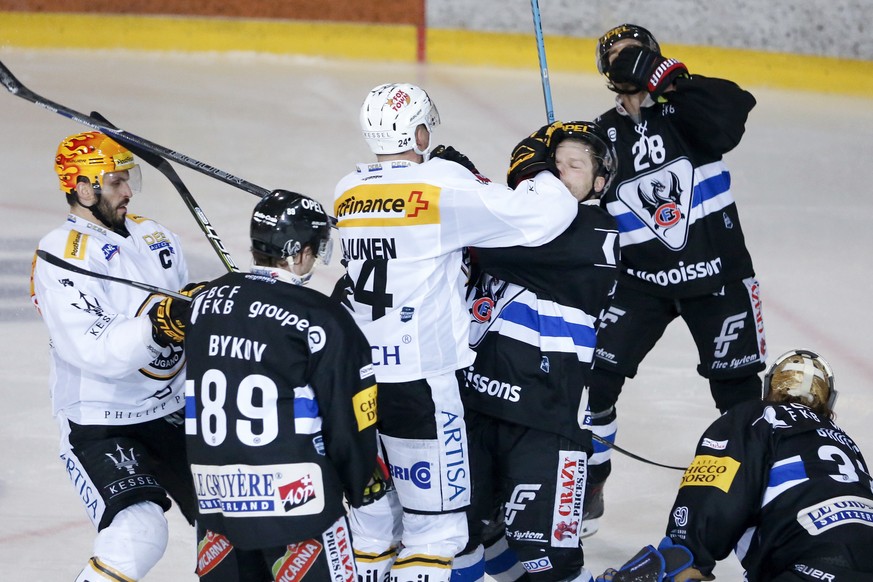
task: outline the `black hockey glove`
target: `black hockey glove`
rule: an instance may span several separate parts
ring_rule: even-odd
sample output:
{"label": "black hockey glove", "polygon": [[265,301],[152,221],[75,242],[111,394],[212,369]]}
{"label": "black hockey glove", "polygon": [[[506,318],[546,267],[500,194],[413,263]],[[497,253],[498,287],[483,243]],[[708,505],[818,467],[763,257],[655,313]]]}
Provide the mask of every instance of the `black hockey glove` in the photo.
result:
{"label": "black hockey glove", "polygon": [[363,495],[362,505],[369,505],[382,498],[387,493],[394,488],[390,473],[387,466],[381,457],[377,457],[377,461],[373,476],[365,488]]}
{"label": "black hockey glove", "polygon": [[681,62],[675,59],[667,59],[651,49],[640,46],[628,46],[619,53],[607,71],[606,75],[613,84],[619,83],[631,85],[639,90],[646,90],[655,98],[661,95],[675,80],[679,76],[688,74],[687,67]]}
{"label": "black hockey glove", "polygon": [[542,171],[549,171],[558,177],[559,173],[554,162],[554,149],[551,143],[551,138],[554,131],[564,126],[559,120],[551,124],[546,125],[518,143],[511,154],[510,166],[507,175],[507,184],[514,189],[523,181],[533,177]]}
{"label": "black hockey glove", "polygon": [[[643,548],[632,558],[617,570],[611,568],[606,570],[602,575],[596,578],[596,582],[672,582],[680,580],[711,580],[713,577],[702,576],[698,570],[692,567],[693,557],[690,551],[683,546],[674,544],[670,538],[664,537],[657,550],[650,545]],[[695,574],[703,577],[697,578],[693,577]]]}
{"label": "black hockey glove", "polygon": [[474,174],[480,181],[491,182],[488,178],[482,175],[473,163],[468,157],[451,146],[438,145],[430,154],[430,158],[440,158],[457,163],[464,167]]}
{"label": "black hockey glove", "polygon": [[[190,302],[166,296],[162,301],[156,304],[149,310],[148,315],[152,323],[152,335],[154,342],[163,347],[167,347],[173,344],[180,344],[184,340],[185,328],[184,317],[190,306]],[[183,288],[180,293],[192,298],[205,287],[205,283],[190,283]]]}

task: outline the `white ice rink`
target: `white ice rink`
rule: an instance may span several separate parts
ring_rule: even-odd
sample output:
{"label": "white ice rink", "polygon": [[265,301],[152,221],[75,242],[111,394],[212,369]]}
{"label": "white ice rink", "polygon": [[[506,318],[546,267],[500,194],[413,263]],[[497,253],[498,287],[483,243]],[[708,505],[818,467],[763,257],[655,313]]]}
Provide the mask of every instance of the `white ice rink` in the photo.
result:
{"label": "white ice rink", "polygon": [[[468,154],[484,173],[502,182],[512,146],[546,121],[538,70],[511,71],[223,54],[202,56],[14,50],[0,48],[0,58],[24,84],[39,95],[86,114],[96,109],[121,128],[272,190],[279,187],[300,191],[329,204],[336,181],[370,155],[357,129],[358,107],[369,89],[384,81],[409,81],[425,86],[438,106],[443,119],[435,138]],[[873,100],[749,88],[758,99],[741,146],[727,157],[745,233],[764,292],[764,312],[770,357],[797,346],[817,350],[832,363],[839,392],[837,421],[873,460],[873,315],[870,298],[873,275]],[[61,138],[87,128],[4,92],[0,96],[0,206],[4,228],[0,236],[0,372],[3,384],[0,411],[0,580],[71,581],[90,555],[94,532],[57,457],[58,434],[50,414],[46,331],[29,302],[28,283],[31,255],[40,236],[64,220],[67,208],[53,171],[53,156]],[[643,456],[676,466],[689,463],[699,433],[717,416],[705,381],[695,374],[696,350],[682,322],[673,324],[621,396],[618,445]],[[596,574],[627,559],[642,546],[661,539],[680,474],[616,455],[614,472],[606,491],[606,513],[599,533],[585,542],[587,566]],[[223,268],[175,191],[159,173],[144,164],[144,193],[134,197],[130,211],[156,218],[182,236],[194,280],[214,278]],[[178,171],[240,266],[248,265],[248,223],[255,196],[177,165]],[[557,119],[590,119],[611,106],[612,98],[600,79],[590,75],[553,73],[551,83]],[[147,581],[194,581],[194,535],[176,510],[172,509],[170,549]],[[732,555],[714,570],[720,581],[741,580],[741,567]],[[319,272],[314,286],[327,291],[341,270],[337,263]]]}

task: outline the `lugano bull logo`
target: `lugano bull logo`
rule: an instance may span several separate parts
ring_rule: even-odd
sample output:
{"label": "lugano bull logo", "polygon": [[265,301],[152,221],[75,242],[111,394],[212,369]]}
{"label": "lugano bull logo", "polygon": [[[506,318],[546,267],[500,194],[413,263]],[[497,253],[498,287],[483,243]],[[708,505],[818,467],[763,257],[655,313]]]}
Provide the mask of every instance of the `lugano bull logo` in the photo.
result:
{"label": "lugano bull logo", "polygon": [[658,178],[651,179],[649,191],[645,191],[642,182],[638,184],[637,190],[643,209],[647,210],[651,216],[656,230],[660,228],[668,229],[676,225],[683,216],[680,204],[682,191],[679,179],[674,172],[668,171],[670,184],[669,188]]}

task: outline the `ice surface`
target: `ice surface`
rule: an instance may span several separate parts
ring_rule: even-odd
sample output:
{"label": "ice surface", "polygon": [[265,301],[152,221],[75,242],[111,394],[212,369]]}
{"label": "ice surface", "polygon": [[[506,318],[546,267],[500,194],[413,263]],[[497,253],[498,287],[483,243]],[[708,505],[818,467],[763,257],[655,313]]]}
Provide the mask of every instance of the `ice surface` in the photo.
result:
{"label": "ice surface", "polygon": [[[330,61],[244,54],[186,55],[0,49],[0,58],[27,87],[46,98],[86,114],[95,109],[126,130],[262,186],[301,191],[329,204],[337,180],[370,155],[357,130],[357,109],[370,87],[388,81],[411,81],[426,87],[438,106],[443,120],[435,139],[465,152],[485,174],[502,181],[511,147],[545,121],[539,71],[473,69],[436,66]],[[796,346],[820,351],[833,366],[840,395],[837,420],[869,455],[873,455],[873,375],[870,300],[873,242],[873,162],[873,101],[750,87],[758,99],[741,146],[727,157],[744,227],[763,289],[767,336],[771,357]],[[61,138],[86,128],[9,94],[0,96],[2,214],[5,230],[0,236],[0,371],[5,384],[0,416],[0,579],[43,581],[72,580],[90,555],[94,532],[57,457],[58,432],[51,417],[48,393],[47,333],[27,298],[30,261],[38,238],[65,219],[65,203],[52,170],[53,155]],[[619,445],[645,457],[676,466],[689,462],[699,433],[717,416],[706,384],[695,372],[696,351],[684,325],[673,324],[621,395]],[[599,533],[585,542],[587,566],[595,573],[625,561],[642,546],[661,539],[680,474],[617,455],[606,493],[606,513]],[[156,218],[182,236],[194,280],[219,276],[223,267],[174,190],[157,171],[144,166],[144,192],[132,201],[131,211]],[[239,265],[248,265],[248,219],[256,197],[179,165],[175,166]],[[612,105],[611,95],[596,76],[554,73],[550,78],[557,119],[590,119]],[[194,535],[176,510],[171,510],[171,546],[147,581],[194,581]],[[715,568],[719,580],[740,580],[742,570],[733,555]],[[337,262],[317,273],[314,285],[328,291],[341,270]]]}

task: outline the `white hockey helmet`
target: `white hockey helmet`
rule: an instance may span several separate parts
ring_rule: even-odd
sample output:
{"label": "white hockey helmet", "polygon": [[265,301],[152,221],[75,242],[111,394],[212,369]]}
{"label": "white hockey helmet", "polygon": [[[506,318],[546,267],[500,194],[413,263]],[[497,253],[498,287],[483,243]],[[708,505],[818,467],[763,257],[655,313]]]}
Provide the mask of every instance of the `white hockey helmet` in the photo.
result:
{"label": "white hockey helmet", "polygon": [[795,349],[787,352],[778,357],[766,374],[763,384],[763,400],[769,400],[771,395],[780,394],[797,398],[803,403],[816,409],[826,404],[828,411],[833,410],[837,395],[834,385],[834,379],[830,366],[826,360],[812,351],[801,349]]}
{"label": "white hockey helmet", "polygon": [[[389,83],[375,87],[363,102],[360,113],[360,122],[363,135],[371,150],[376,154],[394,154],[412,150],[421,156],[429,152],[433,143],[432,133],[435,126],[439,125],[440,119],[437,109],[427,93],[419,87],[408,83]],[[415,130],[420,125],[425,125],[430,137],[427,148],[419,151],[415,139]]]}

